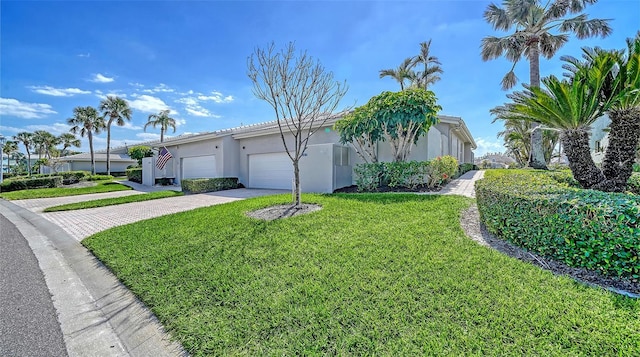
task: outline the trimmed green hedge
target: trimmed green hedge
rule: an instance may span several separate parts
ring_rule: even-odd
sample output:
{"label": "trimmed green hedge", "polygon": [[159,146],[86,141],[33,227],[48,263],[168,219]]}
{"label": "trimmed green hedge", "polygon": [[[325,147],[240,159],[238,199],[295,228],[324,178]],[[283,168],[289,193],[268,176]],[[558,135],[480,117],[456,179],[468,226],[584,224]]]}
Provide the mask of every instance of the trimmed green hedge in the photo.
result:
{"label": "trimmed green hedge", "polygon": [[101,174],[98,174],[94,175],[88,176],[86,180],[91,181],[114,180],[114,176],[112,175]]}
{"label": "trimmed green hedge", "polygon": [[126,169],[126,175],[128,180],[133,182],[142,183],[142,168],[137,167],[135,168]]}
{"label": "trimmed green hedge", "polygon": [[568,265],[596,270],[608,275],[635,278],[640,278],[640,197],[634,195],[578,189],[570,186],[563,174],[529,170],[492,170],[486,172],[484,179],[476,182],[476,196],[481,218],[489,231],[526,249],[563,262]]}
{"label": "trimmed green hedge", "polygon": [[181,185],[183,192],[188,193],[201,193],[225,190],[238,188],[238,178],[204,178],[200,179],[184,179],[181,181]]}
{"label": "trimmed green hedge", "polygon": [[0,185],[0,192],[8,192],[28,189],[47,188],[53,188],[62,186],[63,182],[63,178],[60,176],[48,176],[50,177],[45,177],[26,179],[16,179],[3,181]]}
{"label": "trimmed green hedge", "polygon": [[469,163],[463,163],[458,165],[458,172],[457,177],[458,177],[466,173],[467,172],[475,169],[476,170],[478,169],[476,165]]}
{"label": "trimmed green hedge", "polygon": [[640,173],[635,173],[633,174],[632,174],[628,181],[628,183],[627,190],[632,193],[638,195],[640,195]]}
{"label": "trimmed green hedge", "polygon": [[356,176],[356,183],[359,191],[371,192],[377,191],[382,187],[387,186],[393,188],[403,187],[410,189],[414,189],[420,186],[426,186],[430,188],[441,186],[453,178],[458,173],[458,160],[451,156],[444,156],[428,161],[388,162],[368,163],[356,165],[354,169]]}

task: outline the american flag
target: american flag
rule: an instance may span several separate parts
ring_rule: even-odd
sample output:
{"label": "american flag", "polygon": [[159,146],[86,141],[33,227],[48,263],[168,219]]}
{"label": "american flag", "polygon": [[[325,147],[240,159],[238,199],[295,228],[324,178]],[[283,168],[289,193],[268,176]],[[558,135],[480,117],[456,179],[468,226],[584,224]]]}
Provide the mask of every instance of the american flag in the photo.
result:
{"label": "american flag", "polygon": [[163,147],[160,151],[157,158],[156,167],[161,170],[164,168],[168,160],[172,158],[172,156],[170,152],[165,148],[167,147]]}

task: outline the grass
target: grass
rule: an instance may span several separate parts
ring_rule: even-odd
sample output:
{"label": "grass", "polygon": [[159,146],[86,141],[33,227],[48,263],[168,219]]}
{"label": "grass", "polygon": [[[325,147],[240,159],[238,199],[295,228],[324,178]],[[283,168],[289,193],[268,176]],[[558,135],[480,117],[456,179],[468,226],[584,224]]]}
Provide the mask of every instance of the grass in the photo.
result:
{"label": "grass", "polygon": [[481,246],[467,238],[459,226],[460,212],[473,201],[464,197],[396,194],[304,195],[303,201],[321,204],[324,209],[307,215],[269,222],[248,218],[244,212],[288,201],[289,196],[274,196],[247,200],[170,215],[108,230],[83,241],[151,310],[193,356],[224,355],[640,355],[640,302],[598,289],[585,286]]}
{"label": "grass", "polygon": [[157,191],[159,192],[154,192],[143,194],[127,196],[112,198],[108,198],[89,201],[79,202],[61,205],[50,207],[45,209],[44,212],[52,212],[74,210],[102,207],[135,202],[139,202],[158,199],[172,197],[181,196],[185,193],[174,191]]}
{"label": "grass", "polygon": [[109,180],[110,181],[98,181],[96,186],[73,188],[48,188],[24,190],[0,193],[0,197],[9,200],[60,197],[78,195],[109,192],[131,190],[131,188]]}

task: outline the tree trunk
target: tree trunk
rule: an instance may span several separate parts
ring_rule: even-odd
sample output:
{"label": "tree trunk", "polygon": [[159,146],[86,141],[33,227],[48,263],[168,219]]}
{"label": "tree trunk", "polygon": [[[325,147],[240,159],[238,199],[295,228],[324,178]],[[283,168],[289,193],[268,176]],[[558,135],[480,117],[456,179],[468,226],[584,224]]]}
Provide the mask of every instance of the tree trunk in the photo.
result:
{"label": "tree trunk", "polygon": [[296,208],[300,208],[301,206],[301,195],[300,180],[299,163],[299,159],[295,159],[297,160],[293,160],[294,174],[294,192],[295,198],[294,203]]}
{"label": "tree trunk", "polygon": [[107,125],[107,139],[106,158],[106,174],[110,176],[110,135],[111,137],[110,129],[112,122],[110,119]]}
{"label": "tree trunk", "polygon": [[27,169],[29,177],[33,176],[32,175],[30,161],[30,152],[28,148],[28,147],[26,148],[27,154]]}
{"label": "tree trunk", "polygon": [[89,130],[88,134],[88,138],[90,149],[91,169],[91,174],[94,175],[96,174],[95,169],[95,163],[93,145],[92,138],[92,134]]}
{"label": "tree trunk", "polygon": [[161,135],[160,142],[163,143],[164,135],[164,128],[161,128]]}
{"label": "tree trunk", "polygon": [[575,179],[579,182],[582,187],[586,189],[590,189],[595,185],[605,181],[605,176],[595,164],[592,158],[589,145],[589,135],[587,131],[583,129],[576,129],[574,130],[566,130],[561,133],[561,139],[569,162],[569,166]]}
{"label": "tree trunk", "polygon": [[607,182],[603,184],[602,190],[614,192],[624,192],[627,186],[627,182],[633,171],[633,165],[635,158],[636,149],[640,138],[640,108],[630,108],[632,109],[613,110],[608,113],[611,120],[608,144],[603,161],[602,170]]}
{"label": "tree trunk", "polygon": [[[535,130],[541,125],[536,122],[532,122],[531,143],[531,153],[529,159],[529,167],[536,169],[547,169],[546,162],[544,157],[543,140],[542,130]],[[530,45],[529,59],[530,69],[530,87],[540,87],[539,55],[538,46],[538,41],[536,41]]]}

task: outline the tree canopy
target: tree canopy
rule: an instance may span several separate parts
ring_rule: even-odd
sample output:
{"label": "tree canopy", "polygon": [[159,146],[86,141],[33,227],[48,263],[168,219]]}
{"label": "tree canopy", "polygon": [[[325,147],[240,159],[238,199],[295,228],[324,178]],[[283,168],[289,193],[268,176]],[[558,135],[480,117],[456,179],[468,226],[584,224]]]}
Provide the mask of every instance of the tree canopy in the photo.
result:
{"label": "tree canopy", "polygon": [[427,132],[431,126],[438,123],[437,114],[441,109],[433,92],[419,88],[412,88],[397,92],[384,92],[377,96],[371,98],[368,103],[354,110],[336,123],[335,128],[340,136],[340,140],[343,144],[350,143],[355,146],[360,157],[367,162],[377,162],[376,142],[381,141],[388,141],[392,149],[394,161],[405,161],[409,155],[413,146],[421,136]]}

